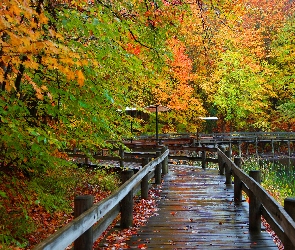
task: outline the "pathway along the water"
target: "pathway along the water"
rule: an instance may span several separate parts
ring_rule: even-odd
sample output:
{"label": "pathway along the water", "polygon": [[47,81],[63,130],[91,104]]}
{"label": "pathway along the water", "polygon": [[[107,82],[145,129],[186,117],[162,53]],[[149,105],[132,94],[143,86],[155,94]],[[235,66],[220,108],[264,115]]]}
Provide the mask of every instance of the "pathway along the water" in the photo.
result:
{"label": "pathway along the water", "polygon": [[236,205],[233,201],[233,186],[224,184],[226,177],[218,175],[217,170],[209,169],[204,170],[196,166],[178,165],[169,165],[169,173],[165,176],[161,194],[161,199],[158,205],[159,210],[157,216],[150,217],[146,225],[140,228],[138,235],[134,236],[127,242],[131,249],[138,249],[139,246],[143,249],[253,249],[278,249],[268,232],[264,230],[260,233],[253,234],[248,231],[248,205],[246,201]]}

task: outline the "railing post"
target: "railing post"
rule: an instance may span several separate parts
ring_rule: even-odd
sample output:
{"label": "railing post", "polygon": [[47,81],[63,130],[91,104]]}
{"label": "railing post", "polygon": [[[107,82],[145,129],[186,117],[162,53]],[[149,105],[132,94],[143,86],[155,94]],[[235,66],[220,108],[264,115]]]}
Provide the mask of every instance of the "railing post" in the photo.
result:
{"label": "railing post", "polygon": [[275,154],[274,144],[274,140],[272,138],[271,140],[272,154],[273,158]]}
{"label": "railing post", "polygon": [[[234,173],[233,175],[234,177],[234,200],[235,202],[239,202],[242,201],[242,183],[239,177]],[[235,165],[239,168],[241,168],[241,158],[239,157],[235,157],[234,160]]]}
{"label": "railing post", "polygon": [[[249,193],[249,230],[255,232],[261,231],[261,204],[258,200],[255,195],[251,190]],[[249,172],[249,176],[253,178],[254,180],[260,184],[261,182],[261,174],[260,170],[253,170]]]}
{"label": "railing post", "polygon": [[259,156],[258,147],[258,138],[256,135],[255,144],[256,156],[257,160]]}
{"label": "railing post", "polygon": [[242,155],[242,144],[240,140],[238,143],[238,152],[240,158]]}
{"label": "railing post", "polygon": [[[120,225],[122,229],[126,229],[127,228],[132,227],[133,223],[133,190],[132,190],[122,199],[121,204],[121,218]],[[125,170],[127,171],[122,171],[121,176],[122,183],[126,182],[129,179],[133,176],[133,170]]]}
{"label": "railing post", "polygon": [[[86,211],[93,206],[93,196],[91,195],[86,195],[82,196],[79,196],[75,197],[74,202],[74,216],[75,218],[82,214],[82,213]],[[93,246],[93,232],[92,227],[86,231],[77,239],[74,242],[74,250],[92,250]]]}
{"label": "railing post", "polygon": [[[295,204],[295,197],[289,197],[284,200],[284,208],[286,211],[295,222],[295,208],[294,210]],[[291,250],[295,249],[295,247],[287,236],[285,234],[285,238],[283,239],[284,249],[287,250]]]}
{"label": "railing post", "polygon": [[206,151],[202,151],[202,168],[205,169],[206,167]]}
{"label": "railing post", "polygon": [[[156,165],[155,170],[155,184],[161,184],[161,175],[162,163],[160,163]],[[161,156],[161,152],[157,151],[156,154],[156,156],[157,158]]]}
{"label": "railing post", "polygon": [[229,149],[225,151],[225,155],[229,158],[233,157],[232,156],[232,152],[230,148]]}
{"label": "railing post", "polygon": [[[219,171],[220,175],[224,175],[224,163],[222,158],[219,154],[218,157]],[[225,149],[222,145],[220,148],[220,150],[224,153],[225,153]]]}
{"label": "railing post", "polygon": [[124,151],[121,145],[119,149],[120,163],[120,168],[123,169],[124,167]]}
{"label": "railing post", "polygon": [[[231,175],[231,167],[227,164],[225,164],[225,171],[226,179],[225,184],[227,185],[232,184]],[[228,158],[231,158],[231,151],[229,150],[228,149],[225,153]]]}
{"label": "railing post", "polygon": [[[144,199],[148,199],[148,193],[149,187],[148,180],[149,182],[148,177],[148,172],[143,178],[141,182],[141,198]],[[142,167],[143,167],[148,164],[149,160],[148,158],[143,158],[142,161]]]}
{"label": "railing post", "polygon": [[[167,155],[162,163],[162,174],[164,175],[168,173],[168,157]],[[167,149],[168,148],[167,146],[163,146],[163,147],[161,150],[162,155]]]}

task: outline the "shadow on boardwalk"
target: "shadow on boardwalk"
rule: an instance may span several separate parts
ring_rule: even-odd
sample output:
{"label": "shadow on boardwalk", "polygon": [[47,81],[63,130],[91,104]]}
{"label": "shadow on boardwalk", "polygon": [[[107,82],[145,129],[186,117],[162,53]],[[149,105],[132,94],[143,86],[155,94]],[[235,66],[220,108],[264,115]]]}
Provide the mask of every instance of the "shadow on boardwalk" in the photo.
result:
{"label": "shadow on boardwalk", "polygon": [[162,188],[161,199],[158,205],[159,210],[157,216],[151,217],[146,225],[140,228],[138,235],[131,237],[128,243],[131,249],[138,249],[139,246],[146,246],[146,249],[253,249],[278,249],[269,234],[264,230],[260,233],[253,234],[248,232],[248,205],[245,201],[236,205],[233,201],[233,185],[224,185],[225,177],[218,175],[218,171],[210,169],[204,170],[200,167],[181,165],[169,165],[170,172],[165,176]]}

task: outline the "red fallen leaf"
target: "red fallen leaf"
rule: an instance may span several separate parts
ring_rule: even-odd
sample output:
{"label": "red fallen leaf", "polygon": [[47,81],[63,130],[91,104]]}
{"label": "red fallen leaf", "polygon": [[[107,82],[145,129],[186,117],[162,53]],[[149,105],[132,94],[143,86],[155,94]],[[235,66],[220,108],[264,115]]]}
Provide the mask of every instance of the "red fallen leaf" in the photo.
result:
{"label": "red fallen leaf", "polygon": [[146,244],[139,244],[138,247],[140,249],[147,249],[147,248]]}
{"label": "red fallen leaf", "polygon": [[178,212],[171,212],[170,214],[173,216],[176,216],[174,215]]}
{"label": "red fallen leaf", "polygon": [[222,225],[224,223],[220,222],[219,221],[219,225]]}

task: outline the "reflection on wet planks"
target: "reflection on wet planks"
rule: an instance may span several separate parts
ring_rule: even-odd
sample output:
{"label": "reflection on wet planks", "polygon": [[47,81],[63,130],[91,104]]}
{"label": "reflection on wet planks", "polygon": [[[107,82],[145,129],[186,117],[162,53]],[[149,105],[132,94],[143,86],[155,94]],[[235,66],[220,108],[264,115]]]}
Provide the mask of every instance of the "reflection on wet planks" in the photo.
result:
{"label": "reflection on wet planks", "polygon": [[133,236],[128,243],[131,249],[137,249],[141,247],[148,249],[253,249],[278,249],[268,232],[264,230],[257,234],[249,233],[248,228],[248,205],[245,201],[238,204],[233,203],[233,186],[224,184],[226,177],[218,175],[218,170],[207,169],[205,170],[199,167],[180,165],[170,166],[170,172],[165,176],[162,188],[161,198],[158,205],[159,210],[158,215],[151,217],[146,225],[141,228],[137,236]]}

